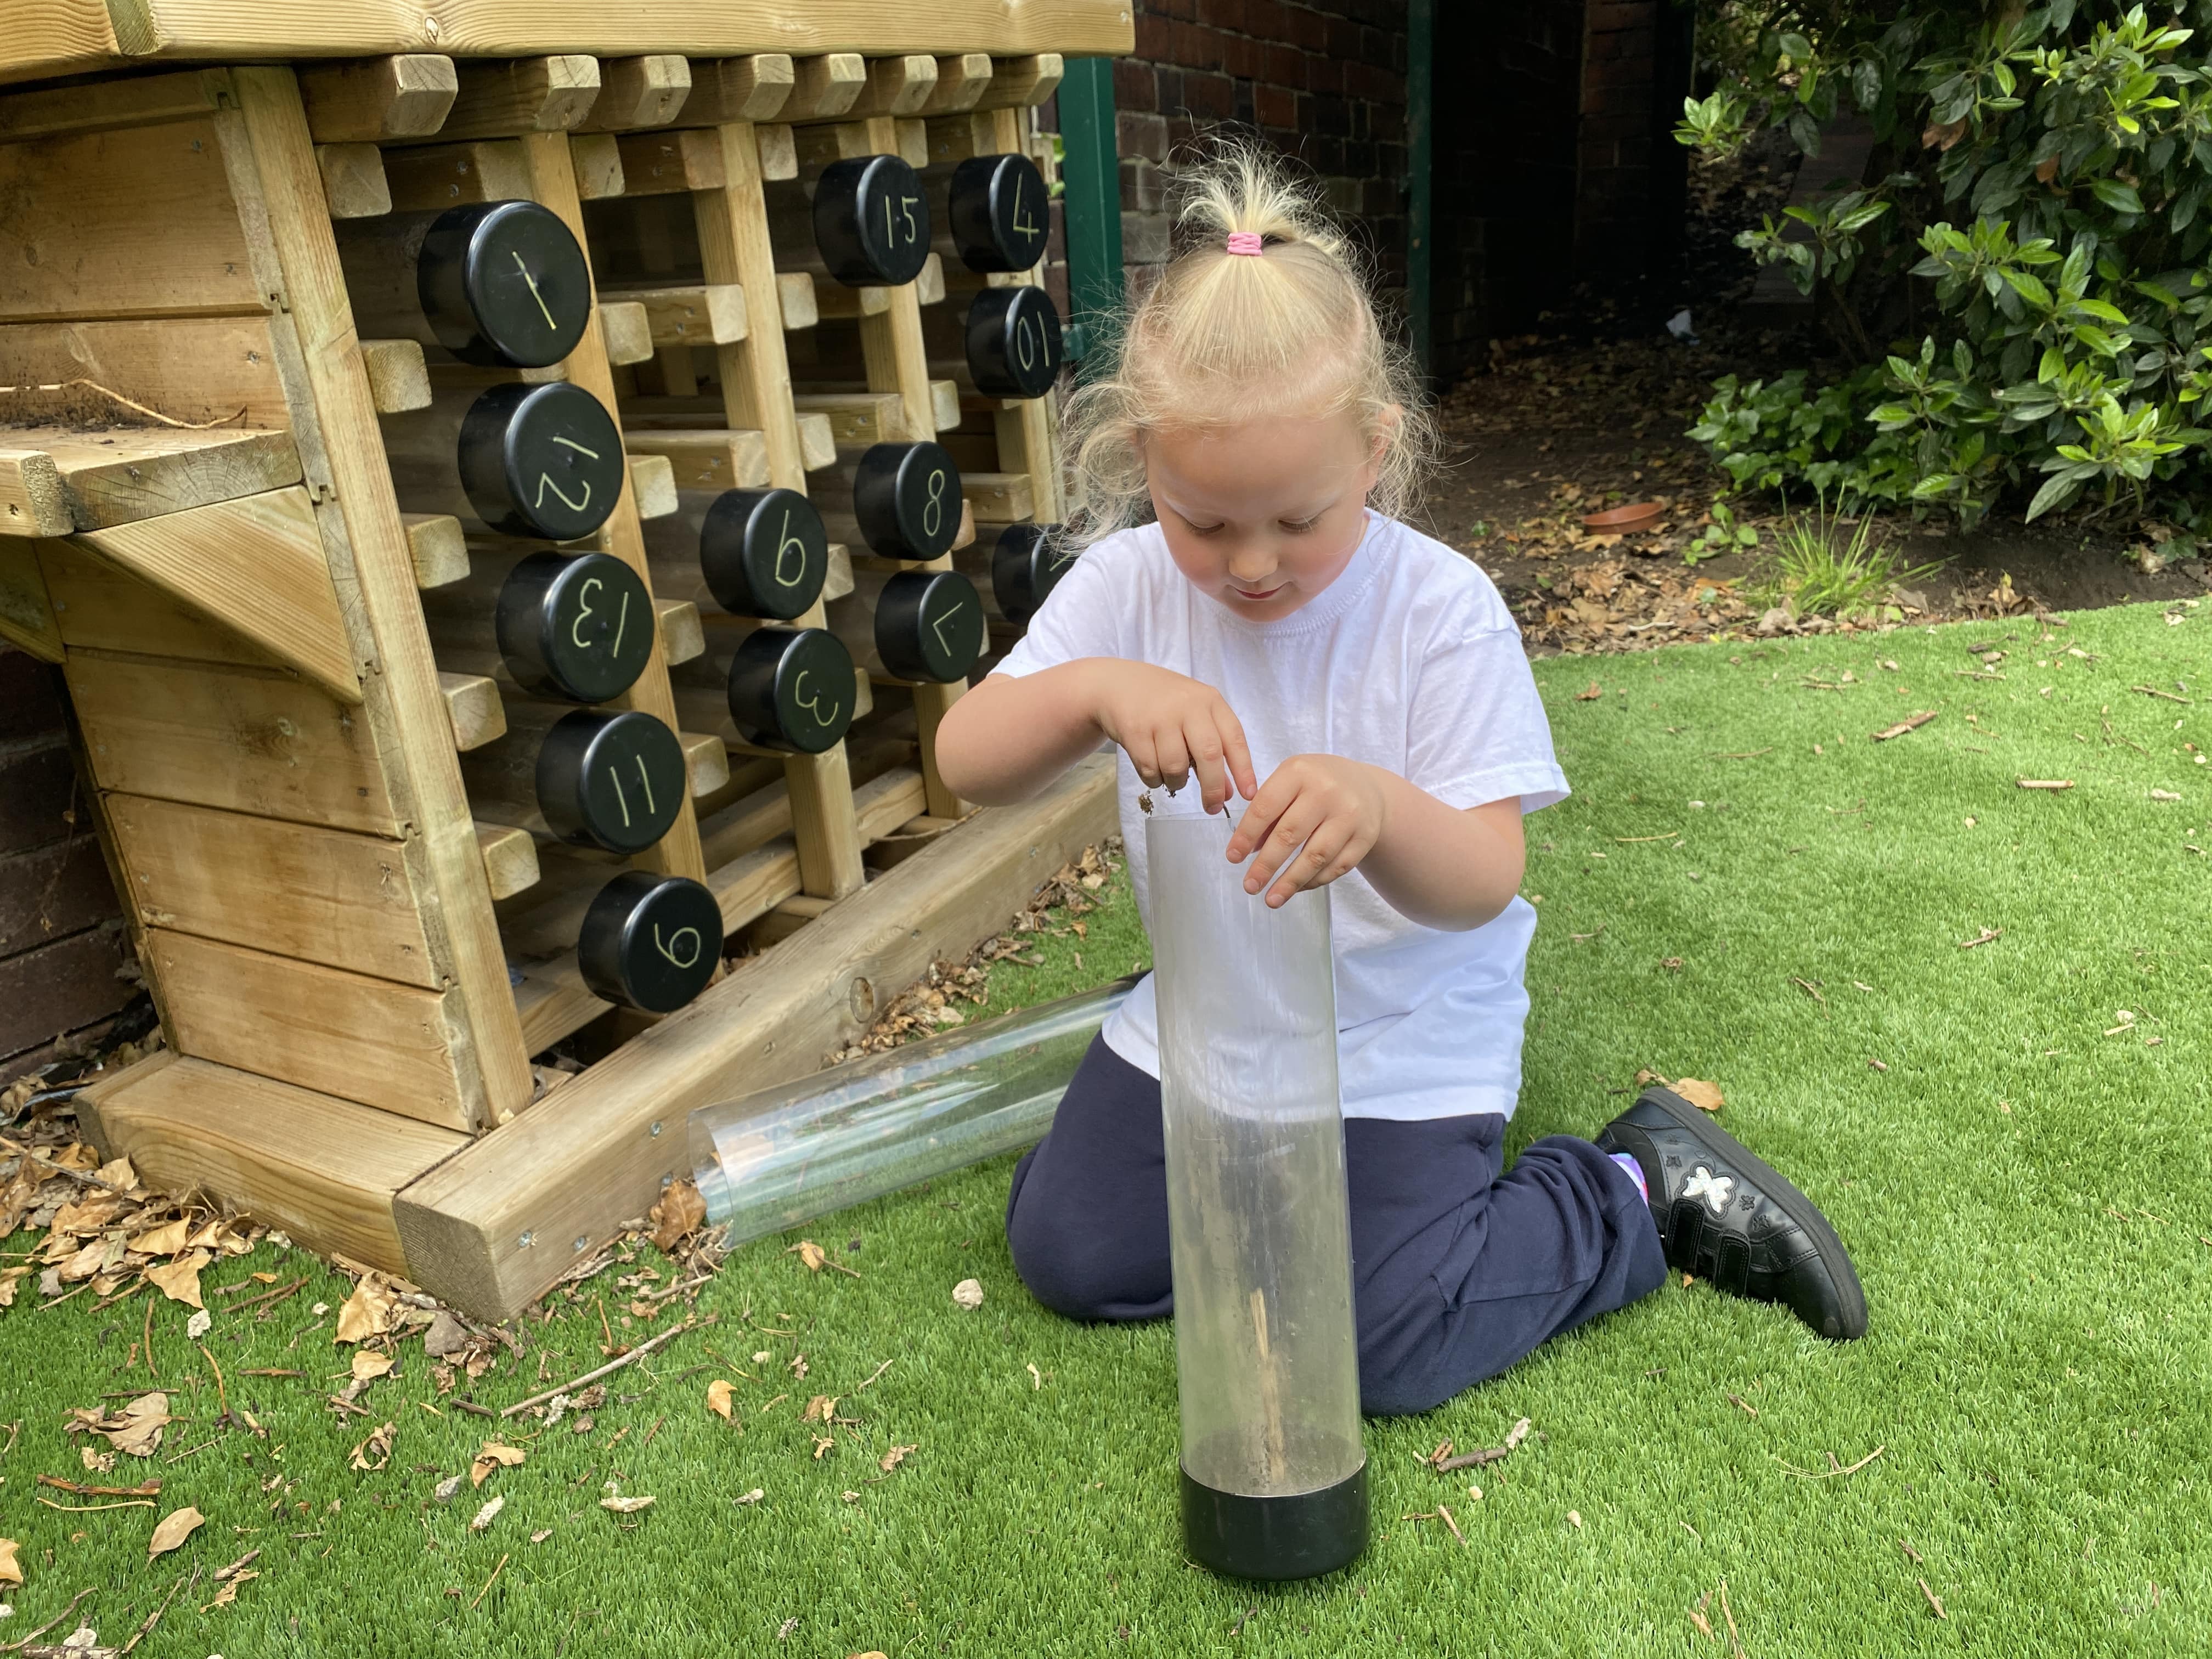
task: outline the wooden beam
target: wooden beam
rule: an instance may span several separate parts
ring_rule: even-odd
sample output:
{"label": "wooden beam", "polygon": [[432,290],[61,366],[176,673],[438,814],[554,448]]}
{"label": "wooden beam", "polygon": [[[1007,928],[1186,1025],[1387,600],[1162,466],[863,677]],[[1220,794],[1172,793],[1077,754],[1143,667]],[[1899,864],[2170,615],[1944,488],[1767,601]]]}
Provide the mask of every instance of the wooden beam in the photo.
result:
{"label": "wooden beam", "polygon": [[656,352],[649,319],[643,306],[625,301],[604,301],[597,307],[601,329],[605,339],[609,362],[616,364],[632,364],[650,360]]}
{"label": "wooden beam", "polygon": [[412,339],[362,341],[360,345],[375,409],[380,415],[400,413],[429,407],[433,400],[432,382],[422,344]]}
{"label": "wooden beam", "polygon": [[316,145],[315,157],[331,217],[340,220],[382,216],[392,210],[392,200],[383,164],[383,152],[377,145],[364,143]]}
{"label": "wooden beam", "polygon": [[435,211],[467,204],[514,199],[527,195],[527,173],[520,143],[505,140],[479,140],[468,143],[392,149],[383,155],[386,184],[395,211]]}
{"label": "wooden beam", "polygon": [[[88,531],[250,495],[299,482],[302,475],[299,452],[289,431],[187,430],[159,428],[90,429],[36,426],[9,430],[3,434],[9,454],[35,453],[51,460],[58,477],[69,526]],[[6,533],[24,534],[11,525]]]}
{"label": "wooden beam", "polygon": [[39,543],[10,535],[0,537],[0,639],[49,664],[61,664],[65,659],[65,647],[38,556]]}
{"label": "wooden beam", "polygon": [[936,89],[939,73],[937,59],[930,55],[913,54],[874,58],[868,65],[866,83],[847,112],[853,117],[915,115],[921,112]]}
{"label": "wooden beam", "polygon": [[678,735],[685,757],[689,791],[695,799],[712,793],[727,782],[730,775],[729,754],[720,737],[712,734],[682,732]]}
{"label": "wooden beam", "polygon": [[474,826],[493,900],[503,900],[528,890],[540,879],[541,871],[534,839],[527,831],[510,826],[478,823]]}
{"label": "wooden beam", "polygon": [[[64,424],[103,425],[114,418],[115,405],[90,385],[135,400],[177,422],[252,428],[287,428],[290,418],[267,316],[194,317],[0,325],[0,384],[16,388],[9,399],[11,416],[27,421],[45,419]],[[303,160],[304,177],[316,179],[311,151]],[[10,431],[11,447],[21,441]]]}
{"label": "wooden beam", "polygon": [[571,152],[580,200],[605,199],[624,194],[625,181],[617,134],[583,134],[571,137]]}
{"label": "wooden beam", "polygon": [[684,56],[674,54],[650,54],[612,59],[600,64],[601,88],[598,99],[577,130],[588,132],[615,132],[666,125],[684,108],[693,87],[690,66]]}
{"label": "wooden beam", "polygon": [[866,60],[858,52],[841,52],[794,60],[795,84],[781,113],[786,122],[830,119],[844,116],[858,100],[867,81]]}
{"label": "wooden beam", "polygon": [[15,537],[41,537],[64,535],[74,527],[64,495],[59,471],[52,456],[37,449],[0,448],[0,534]]}
{"label": "wooden beam", "polygon": [[337,595],[323,552],[313,502],[303,487],[285,489],[79,534],[72,544],[94,553],[240,635],[344,702],[359,704],[363,695]]}
{"label": "wooden beam", "polygon": [[299,77],[312,137],[318,144],[390,142],[424,137],[439,132],[455,101],[459,86],[453,60],[442,55],[409,53],[302,68]]}
{"label": "wooden beam", "polygon": [[106,1158],[129,1157],[144,1184],[158,1191],[213,1194],[318,1254],[343,1255],[397,1274],[406,1270],[392,1211],[393,1193],[468,1144],[464,1135],[165,1049],[135,1066],[101,1078],[75,1102],[82,1121]]}
{"label": "wooden beam", "polygon": [[601,91],[600,70],[597,58],[572,52],[540,57],[467,61],[457,65],[459,86],[455,100],[439,135],[448,139],[496,138],[574,130],[585,122]]}
{"label": "wooden beam", "polygon": [[641,196],[721,188],[725,177],[720,140],[714,129],[685,129],[675,131],[636,133],[624,136],[619,141],[626,195]]}
{"label": "wooden beam", "polygon": [[775,120],[792,94],[795,81],[793,60],[787,53],[767,53],[717,60],[695,62],[691,66],[693,93],[683,112],[686,121],[704,126],[741,121],[754,122]]}
{"label": "wooden beam", "polygon": [[444,514],[404,514],[401,517],[418,587],[428,590],[464,580],[469,574],[470,562],[465,532],[459,520]]}
{"label": "wooden beam", "polygon": [[[0,95],[0,143],[58,135],[144,126],[213,113],[234,100],[228,71],[220,69],[191,69],[170,73],[114,79]],[[21,23],[21,17],[10,17],[11,26]]]}
{"label": "wooden beam", "polygon": [[733,283],[677,287],[600,289],[602,298],[643,306],[651,341],[654,346],[729,344],[745,337],[750,322],[744,289]]}
{"label": "wooden beam", "polygon": [[441,672],[437,678],[452,723],[455,748],[462,753],[479,748],[505,735],[507,728],[501,689],[496,680],[483,676]]}
{"label": "wooden beam", "polygon": [[654,600],[654,608],[661,635],[664,651],[672,665],[694,659],[704,653],[705,644],[702,619],[696,602],[689,599],[662,598]]}
{"label": "wooden beam", "polygon": [[625,435],[626,448],[631,455],[648,454],[665,457],[672,465],[673,483],[679,489],[758,489],[771,483],[766,444],[761,433],[725,428],[656,430],[633,427]]}
{"label": "wooden beam", "polygon": [[1001,927],[1062,864],[1115,828],[1113,763],[1103,757],[1087,760],[1030,804],[987,811],[887,873],[793,939],[755,959],[562,1088],[558,1111],[526,1114],[414,1182],[395,1201],[410,1277],[436,1295],[477,1316],[502,1317],[519,1310],[588,1251],[651,1204],[665,1176],[688,1174],[680,1128],[696,1105],[811,1073],[826,1051],[866,1026],[878,1010],[941,957],[957,960],[978,940]]}
{"label": "wooden beam", "polygon": [[994,73],[993,62],[988,53],[974,52],[938,58],[936,85],[921,109],[899,112],[930,117],[959,112],[974,107],[990,85]]}
{"label": "wooden beam", "polygon": [[678,511],[679,504],[672,463],[666,457],[649,453],[629,455],[631,489],[639,519],[649,520],[670,516]]}
{"label": "wooden beam", "polygon": [[1040,104],[1053,97],[1066,73],[1062,52],[1044,52],[1024,57],[998,58],[990,86],[978,100],[978,108],[1023,107]]}

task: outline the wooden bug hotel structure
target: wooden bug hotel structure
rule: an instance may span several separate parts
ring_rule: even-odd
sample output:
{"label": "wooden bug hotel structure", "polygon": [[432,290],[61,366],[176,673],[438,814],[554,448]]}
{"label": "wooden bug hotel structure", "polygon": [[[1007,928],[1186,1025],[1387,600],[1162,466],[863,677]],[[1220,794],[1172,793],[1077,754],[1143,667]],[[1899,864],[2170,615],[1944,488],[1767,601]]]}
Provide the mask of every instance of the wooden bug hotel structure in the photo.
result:
{"label": "wooden bug hotel structure", "polygon": [[[935,726],[981,662],[1008,641],[1055,574],[1036,529],[1065,512],[1052,400],[1060,324],[1037,279],[1053,164],[1032,118],[1071,54],[1127,51],[1127,8],[1094,2],[643,0],[627,7],[223,3],[202,0],[52,0],[11,19],[0,53],[0,637],[61,665],[106,846],[169,1047],[82,1097],[87,1126],[106,1153],[496,1318],[520,1310],[680,1176],[691,1109],[811,1072],[892,994],[1000,927],[1061,862],[1111,829],[1110,774],[1096,760],[1026,807],[973,812],[935,773]],[[564,1042],[585,1068],[571,1076],[532,1063]]]}

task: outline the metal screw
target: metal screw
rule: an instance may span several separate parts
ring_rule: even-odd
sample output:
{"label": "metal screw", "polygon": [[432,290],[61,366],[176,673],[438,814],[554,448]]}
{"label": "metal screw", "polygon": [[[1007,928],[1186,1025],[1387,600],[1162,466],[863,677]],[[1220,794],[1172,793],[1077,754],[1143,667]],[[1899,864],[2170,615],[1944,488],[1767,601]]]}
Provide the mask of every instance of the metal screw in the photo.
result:
{"label": "metal screw", "polygon": [[580,1235],[574,1240],[572,1246],[574,1251],[580,1253],[587,1249],[589,1244],[589,1237],[586,1235]]}
{"label": "metal screw", "polygon": [[661,1176],[659,1185],[662,1189],[665,1190],[672,1186],[675,1178],[672,1173],[665,1173]]}
{"label": "metal screw", "polygon": [[534,1231],[526,1231],[520,1237],[517,1242],[518,1248],[522,1249],[532,1248],[535,1242]]}
{"label": "metal screw", "polygon": [[655,1121],[650,1127],[649,1133],[651,1137],[657,1138],[663,1133],[664,1124],[660,1121]]}

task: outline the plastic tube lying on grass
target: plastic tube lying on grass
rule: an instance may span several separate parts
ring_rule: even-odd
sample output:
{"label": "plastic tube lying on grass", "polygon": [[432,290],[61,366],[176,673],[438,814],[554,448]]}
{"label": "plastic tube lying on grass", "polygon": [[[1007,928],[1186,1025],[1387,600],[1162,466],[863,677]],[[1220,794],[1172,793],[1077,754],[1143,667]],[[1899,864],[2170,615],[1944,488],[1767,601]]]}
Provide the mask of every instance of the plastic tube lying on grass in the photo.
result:
{"label": "plastic tube lying on grass", "polygon": [[697,1109],[690,1117],[690,1151],[710,1223],[729,1223],[732,1245],[796,1225],[823,1214],[905,1188],[1042,1139],[1074,1071],[1106,1017],[1127,996],[1133,981],[1126,981],[834,1067],[796,1082]]}

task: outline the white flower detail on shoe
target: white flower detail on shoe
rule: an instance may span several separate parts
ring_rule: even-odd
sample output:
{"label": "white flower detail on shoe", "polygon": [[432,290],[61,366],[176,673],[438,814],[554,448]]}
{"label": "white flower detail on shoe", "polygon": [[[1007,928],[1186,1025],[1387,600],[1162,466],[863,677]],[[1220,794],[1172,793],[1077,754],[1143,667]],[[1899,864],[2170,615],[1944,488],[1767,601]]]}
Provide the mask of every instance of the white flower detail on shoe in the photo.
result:
{"label": "white flower detail on shoe", "polygon": [[1704,1165],[1696,1167],[1690,1179],[1683,1189],[1682,1196],[1693,1199],[1704,1197],[1716,1215],[1724,1214],[1728,1207],[1735,1182],[1734,1177],[1723,1175],[1717,1177]]}

